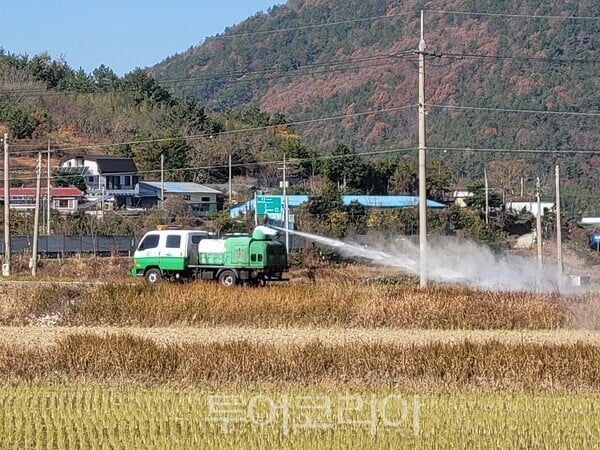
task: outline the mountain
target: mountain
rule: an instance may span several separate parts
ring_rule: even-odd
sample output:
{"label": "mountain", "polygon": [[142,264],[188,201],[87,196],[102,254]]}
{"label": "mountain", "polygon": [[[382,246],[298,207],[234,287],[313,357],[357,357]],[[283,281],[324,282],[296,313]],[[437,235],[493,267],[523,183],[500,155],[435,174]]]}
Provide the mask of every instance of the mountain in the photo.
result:
{"label": "mountain", "polygon": [[[8,132],[12,150],[28,161],[16,176],[23,185],[34,181],[31,151],[46,150],[49,140],[55,154],[104,153],[133,156],[143,177],[155,179],[163,153],[166,178],[179,181],[222,182],[227,179],[229,154],[233,163],[233,175],[243,177],[243,186],[277,187],[281,173],[278,169],[284,155],[294,162],[294,176],[307,183],[295,188],[317,192],[329,182],[355,192],[414,194],[416,180],[418,48],[421,4],[415,1],[379,0],[361,1],[293,0],[256,15],[216,36],[147,70],[138,69],[120,78],[103,65],[88,75],[46,55],[18,56],[0,48],[0,133]],[[554,165],[560,163],[564,215],[600,214],[600,78],[596,75],[600,61],[600,4],[591,0],[531,1],[451,0],[427,2],[424,17],[426,107],[427,111],[428,193],[442,197],[449,187],[461,189],[482,182],[485,168],[493,194],[535,198],[537,177],[545,200],[554,196]]]}
{"label": "mountain", "polygon": [[[424,16],[424,36],[427,46],[426,71],[427,139],[430,154],[443,157],[451,167],[456,181],[479,178],[485,165],[503,166],[506,177],[515,176],[513,190],[521,177],[530,189],[536,176],[547,177],[559,162],[566,178],[583,182],[588,188],[588,196],[600,187],[600,156],[596,153],[600,147],[600,79],[597,75],[600,62],[600,3],[590,0],[477,0],[427,1]],[[161,85],[177,95],[196,100],[210,112],[222,112],[251,104],[270,114],[282,114],[302,136],[320,148],[330,149],[340,141],[362,153],[417,147],[417,50],[420,30],[419,10],[424,2],[388,0],[349,0],[342,2],[327,0],[290,0],[286,4],[254,16],[182,54],[171,56],[149,70]]]}

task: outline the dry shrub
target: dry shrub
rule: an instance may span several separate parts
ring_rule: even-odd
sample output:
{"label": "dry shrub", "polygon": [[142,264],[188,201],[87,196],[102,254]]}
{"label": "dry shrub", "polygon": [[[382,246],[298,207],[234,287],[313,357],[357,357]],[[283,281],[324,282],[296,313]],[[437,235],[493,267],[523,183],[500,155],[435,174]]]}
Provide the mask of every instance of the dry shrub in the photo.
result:
{"label": "dry shrub", "polygon": [[597,293],[586,293],[573,298],[567,303],[569,318],[569,325],[574,328],[589,329],[600,329],[600,293],[596,292]]}
{"label": "dry shrub", "polygon": [[359,343],[329,346],[316,342],[303,346],[282,347],[244,342],[160,346],[151,340],[129,336],[79,334],[70,336],[54,347],[44,350],[28,350],[0,347],[0,374],[6,378],[29,379],[50,379],[57,377],[71,381],[79,379],[196,384],[211,382],[224,383],[290,382],[297,383],[362,383],[370,385],[403,385],[433,387],[531,388],[535,389],[600,390],[600,347],[581,343],[569,345],[523,344],[506,344],[495,341],[480,343],[464,342],[403,346]]}

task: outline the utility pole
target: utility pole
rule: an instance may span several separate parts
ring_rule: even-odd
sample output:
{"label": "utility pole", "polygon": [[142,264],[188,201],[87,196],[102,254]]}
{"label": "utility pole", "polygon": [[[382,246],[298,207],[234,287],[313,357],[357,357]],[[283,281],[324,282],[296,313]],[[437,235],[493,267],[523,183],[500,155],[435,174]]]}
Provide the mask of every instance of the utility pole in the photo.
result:
{"label": "utility pole", "polygon": [[283,207],[282,216],[284,224],[285,236],[285,240],[286,250],[289,254],[289,240],[288,217],[288,208],[287,191],[286,168],[286,156],[284,152],[283,161],[283,169],[282,167],[283,174],[282,178],[283,178],[282,184],[283,192],[282,190],[283,196]]}
{"label": "utility pole", "polygon": [[161,153],[160,167],[161,185],[161,191],[160,208],[164,210],[164,155],[165,154]]}
{"label": "utility pole", "polygon": [[229,201],[229,205],[231,208],[232,202],[232,159],[231,154],[229,154],[228,163],[228,167],[229,171],[228,176],[229,174],[228,181],[228,187]]}
{"label": "utility pole", "polygon": [[40,151],[38,154],[38,159],[36,167],[36,173],[37,177],[36,182],[36,193],[35,208],[34,221],[33,238],[32,259],[30,265],[33,278],[37,275],[38,244],[39,230],[40,201],[41,193],[41,184],[42,162],[42,155]]}
{"label": "utility pole", "polygon": [[562,277],[563,262],[562,255],[562,237],[561,214],[560,185],[560,171],[558,163],[555,167],[556,201],[556,231],[557,243],[556,241],[557,248],[558,284],[561,285]]}
{"label": "utility pole", "polygon": [[2,268],[2,275],[6,277],[10,275],[11,252],[10,233],[10,197],[9,174],[9,154],[8,133],[4,133],[4,212],[4,262]]}
{"label": "utility pole", "polygon": [[47,161],[47,173],[46,196],[47,221],[46,231],[46,235],[50,235],[51,223],[51,153],[50,151],[51,147],[51,142],[49,138],[48,142]]}
{"label": "utility pole", "polygon": [[537,176],[536,183],[536,192],[537,204],[536,225],[537,247],[537,252],[538,266],[541,270],[542,266],[542,236],[541,213],[542,213],[541,208],[540,185],[540,180]]}
{"label": "utility pole", "polygon": [[489,194],[488,183],[487,172],[485,168],[484,169],[484,176],[485,196],[485,220],[486,224],[489,224]]}
{"label": "utility pole", "polygon": [[419,148],[418,153],[419,199],[419,238],[420,260],[420,287],[427,287],[427,234],[426,191],[426,144],[425,137],[426,133],[425,122],[425,93],[424,89],[425,79],[425,52],[426,46],[424,37],[423,12],[421,9],[421,30],[418,50],[419,58],[418,97],[419,108],[418,111],[418,124]]}

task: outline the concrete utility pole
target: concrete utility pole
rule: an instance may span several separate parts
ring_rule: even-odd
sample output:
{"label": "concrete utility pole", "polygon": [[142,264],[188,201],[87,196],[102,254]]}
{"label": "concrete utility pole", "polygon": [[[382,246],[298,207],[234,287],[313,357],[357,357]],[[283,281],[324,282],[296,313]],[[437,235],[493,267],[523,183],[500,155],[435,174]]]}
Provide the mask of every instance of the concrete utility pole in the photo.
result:
{"label": "concrete utility pole", "polygon": [[41,194],[41,184],[42,162],[42,156],[41,151],[38,155],[38,159],[36,169],[37,180],[36,181],[36,190],[35,211],[34,218],[33,241],[31,266],[32,276],[36,277],[37,273],[38,245],[39,231],[40,200]]}
{"label": "concrete utility pole", "polygon": [[489,224],[489,192],[488,183],[487,172],[485,168],[484,169],[484,176],[485,196],[485,220],[486,224]]}
{"label": "concrete utility pole", "polygon": [[47,172],[46,195],[46,201],[47,219],[46,234],[50,236],[51,222],[51,152],[50,154],[51,148],[51,142],[52,141],[48,140],[47,163]]}
{"label": "concrete utility pole", "polygon": [[5,132],[3,142],[4,140],[4,262],[2,266],[2,275],[6,277],[10,276],[11,258],[10,227],[10,197],[9,174],[9,153],[8,134]]}
{"label": "concrete utility pole", "polygon": [[427,287],[427,239],[426,186],[426,150],[425,105],[425,93],[424,89],[425,79],[425,52],[426,46],[424,38],[423,11],[421,11],[421,33],[418,50],[419,57],[418,98],[419,107],[418,112],[418,131],[419,141],[418,160],[419,192],[419,237],[420,259],[420,287]]}
{"label": "concrete utility pole", "polygon": [[556,224],[557,250],[558,282],[560,286],[562,277],[563,262],[562,255],[562,237],[561,214],[560,185],[560,172],[559,165],[555,165],[555,170],[556,196]]}
{"label": "concrete utility pole", "polygon": [[162,152],[161,154],[160,168],[161,184],[161,191],[160,208],[164,210],[164,155]]}
{"label": "concrete utility pole", "polygon": [[542,266],[543,257],[542,250],[542,235],[541,212],[542,214],[541,207],[540,184],[539,176],[536,180],[536,193],[537,203],[536,226],[537,248],[537,252],[538,266],[541,270]]}
{"label": "concrete utility pole", "polygon": [[229,171],[228,175],[228,190],[229,206],[233,205],[232,204],[232,159],[231,154],[229,154],[228,163],[228,167]]}
{"label": "concrete utility pole", "polygon": [[284,152],[283,161],[283,169],[282,167],[283,174],[282,178],[283,178],[282,184],[283,202],[283,208],[282,215],[285,233],[285,240],[286,250],[289,254],[289,240],[288,217],[288,208],[287,191],[286,168],[286,156]]}

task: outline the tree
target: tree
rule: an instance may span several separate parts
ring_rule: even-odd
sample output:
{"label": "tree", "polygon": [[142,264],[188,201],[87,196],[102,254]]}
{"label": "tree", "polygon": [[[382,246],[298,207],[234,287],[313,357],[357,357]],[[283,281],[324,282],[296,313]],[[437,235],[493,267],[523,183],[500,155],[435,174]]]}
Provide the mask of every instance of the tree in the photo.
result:
{"label": "tree", "polygon": [[143,70],[138,68],[123,77],[122,83],[123,89],[133,102],[135,106],[139,106],[145,103],[151,106],[160,105],[171,106],[174,102],[168,91],[159,85],[157,81]]}
{"label": "tree", "polygon": [[343,205],[341,197],[340,190],[334,184],[329,184],[323,189],[321,193],[313,196],[308,199],[307,209],[310,214],[320,219],[326,218],[330,212],[341,210]]}
{"label": "tree", "polygon": [[358,154],[343,144],[338,144],[332,153],[331,158],[326,160],[323,167],[323,174],[327,177],[329,181],[338,185],[345,192],[360,192],[365,185],[364,181],[368,174],[368,166],[364,163]]}
{"label": "tree", "polygon": [[86,192],[87,189],[85,181],[83,176],[79,174],[69,174],[61,172],[60,169],[53,171],[52,180],[55,186],[62,187],[74,187],[78,189],[83,192]]}
{"label": "tree", "polygon": [[405,160],[397,166],[388,183],[388,192],[391,194],[417,195],[418,191],[418,181],[415,162]]}
{"label": "tree", "polygon": [[[468,191],[473,193],[473,196],[467,197],[465,198],[465,202],[468,207],[478,209],[476,210],[482,211],[485,209],[486,199],[485,187],[483,183],[478,182],[476,183],[472,183],[467,186]],[[498,208],[503,206],[502,198],[499,194],[488,189],[488,206],[491,208]]]}
{"label": "tree", "polygon": [[426,172],[426,180],[427,198],[428,198],[438,201],[444,201],[446,193],[450,191],[450,186],[452,182],[452,175],[450,169],[445,164],[442,158],[436,157],[438,158],[432,158],[427,165]]}
{"label": "tree", "polygon": [[99,67],[93,70],[92,74],[93,80],[96,86],[100,91],[107,92],[112,92],[117,90],[120,86],[120,82],[119,77],[115,74],[113,70],[101,64]]}

